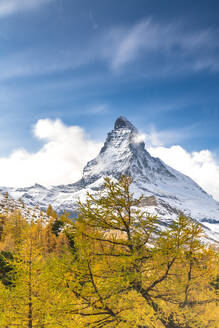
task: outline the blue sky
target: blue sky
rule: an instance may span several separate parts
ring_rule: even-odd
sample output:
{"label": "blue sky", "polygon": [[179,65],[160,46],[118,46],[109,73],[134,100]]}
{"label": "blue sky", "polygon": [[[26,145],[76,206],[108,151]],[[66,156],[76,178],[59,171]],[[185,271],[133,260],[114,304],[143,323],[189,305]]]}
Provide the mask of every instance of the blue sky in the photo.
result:
{"label": "blue sky", "polygon": [[117,1],[99,0],[0,0],[0,40],[1,44],[0,61],[0,158],[8,158],[19,149],[32,154],[40,151],[47,141],[33,133],[38,121],[48,119],[54,123],[57,118],[65,127],[76,126],[83,128],[86,140],[91,140],[96,144],[103,142],[107,132],[111,129],[116,118],[122,114],[132,121],[144,135],[153,135],[153,140],[157,140],[153,146],[171,147],[177,144],[190,154],[197,153],[208,150],[217,171],[219,155],[219,22],[219,1],[171,1],[123,0]]}

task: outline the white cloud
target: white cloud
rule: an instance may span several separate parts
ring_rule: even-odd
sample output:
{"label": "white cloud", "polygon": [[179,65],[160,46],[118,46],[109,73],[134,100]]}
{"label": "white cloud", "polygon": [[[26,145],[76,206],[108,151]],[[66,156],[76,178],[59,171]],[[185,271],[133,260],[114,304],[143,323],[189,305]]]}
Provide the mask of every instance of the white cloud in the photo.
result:
{"label": "white cloud", "polygon": [[161,158],[165,163],[190,177],[195,181],[205,190],[212,195],[215,199],[219,200],[219,164],[214,157],[211,151],[207,150],[202,150],[198,152],[194,152],[190,153],[182,147],[178,145],[168,147],[160,147],[152,146],[148,148],[148,150],[152,156]]}
{"label": "white cloud", "polygon": [[108,110],[108,105],[103,103],[104,104],[101,104],[94,106],[87,111],[87,113],[85,110],[85,113],[92,114],[99,114],[106,113]]}
{"label": "white cloud", "polygon": [[17,12],[27,10],[31,10],[36,8],[44,4],[51,2],[53,0],[1,0],[0,5],[0,17],[3,17],[11,15]]}
{"label": "white cloud", "polygon": [[97,142],[89,140],[84,131],[79,126],[67,126],[59,120],[42,119],[38,121],[34,127],[34,134],[39,140],[43,140],[45,143],[40,150],[34,153],[30,153],[23,149],[16,150],[8,158],[0,158],[0,180],[2,186],[29,186],[37,182],[44,185],[54,185],[71,183],[76,181],[81,177],[83,168],[88,161],[96,156],[100,150],[101,144]]}
{"label": "white cloud", "polygon": [[146,146],[146,148],[148,148],[152,146],[157,147],[173,145],[173,144],[182,142],[182,141],[187,139],[193,137],[199,133],[195,131],[195,126],[197,126],[197,122],[196,124],[181,128],[164,130],[159,131],[158,132],[154,126],[152,126],[147,134],[143,133],[138,134],[137,139],[136,137],[136,142],[144,141]]}
{"label": "white cloud", "polygon": [[149,21],[147,21],[136,25],[124,36],[121,38],[119,43],[117,46],[117,50],[113,58],[112,59],[112,68],[115,70],[136,58],[139,52],[144,48],[145,44],[145,33],[147,29],[149,26]]}
{"label": "white cloud", "polygon": [[183,25],[172,23],[173,24],[156,23],[151,19],[147,19],[136,23],[136,24],[130,27],[121,27],[112,29],[108,34],[105,41],[105,46],[103,51],[103,55],[108,61],[112,70],[117,72],[124,68],[127,64],[136,63],[141,59],[145,60],[143,65],[141,61],[142,74],[150,76],[152,73],[160,77],[167,74],[174,73],[184,73],[192,69],[194,72],[202,70],[219,71],[218,48],[218,44],[214,41],[218,38],[219,30],[210,29],[194,31],[186,31]]}

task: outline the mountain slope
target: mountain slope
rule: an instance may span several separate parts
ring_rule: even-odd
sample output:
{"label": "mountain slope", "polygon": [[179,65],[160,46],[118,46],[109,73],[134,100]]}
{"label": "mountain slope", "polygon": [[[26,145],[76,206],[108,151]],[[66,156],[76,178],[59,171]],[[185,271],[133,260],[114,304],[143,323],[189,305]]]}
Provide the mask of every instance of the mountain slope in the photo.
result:
{"label": "mountain slope", "polygon": [[16,198],[22,197],[23,201],[32,206],[38,203],[41,208],[46,208],[50,202],[59,213],[65,210],[75,213],[77,210],[77,202],[79,198],[83,201],[86,197],[87,191],[94,194],[103,187],[104,177],[107,176],[117,179],[122,174],[130,175],[133,179],[132,189],[136,197],[143,194],[142,206],[150,213],[158,215],[163,223],[167,222],[172,218],[182,212],[205,225],[210,235],[219,240],[219,204],[190,178],[175,170],[167,165],[158,158],[154,158],[146,151],[144,142],[139,142],[138,130],[124,117],[119,117],[116,121],[113,130],[109,133],[102,149],[97,157],[89,162],[85,166],[81,180],[73,184],[59,186],[48,188],[38,185],[33,186],[29,188],[7,189],[12,196]]}
{"label": "mountain slope", "polygon": [[6,216],[11,214],[15,211],[19,211],[24,217],[30,221],[33,219],[40,219],[46,222],[50,219],[49,218],[47,214],[39,209],[36,205],[35,207],[25,205],[23,201],[21,200],[22,199],[18,200],[13,199],[5,194],[0,193],[0,219],[6,215]]}

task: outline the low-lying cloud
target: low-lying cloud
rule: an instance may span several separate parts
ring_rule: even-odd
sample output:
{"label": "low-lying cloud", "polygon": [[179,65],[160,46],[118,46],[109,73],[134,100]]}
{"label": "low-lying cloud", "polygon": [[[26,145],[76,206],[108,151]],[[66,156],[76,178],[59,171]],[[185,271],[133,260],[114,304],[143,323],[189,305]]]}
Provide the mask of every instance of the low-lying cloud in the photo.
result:
{"label": "low-lying cloud", "polygon": [[33,131],[36,139],[44,141],[44,145],[35,153],[31,153],[23,149],[16,150],[8,158],[0,158],[0,176],[1,186],[11,186],[16,187],[29,186],[38,183],[45,185],[55,185],[71,183],[76,181],[81,177],[83,168],[89,160],[97,155],[101,147],[100,143],[90,140],[86,135],[83,129],[77,126],[67,126],[60,120],[41,119],[36,124]]}

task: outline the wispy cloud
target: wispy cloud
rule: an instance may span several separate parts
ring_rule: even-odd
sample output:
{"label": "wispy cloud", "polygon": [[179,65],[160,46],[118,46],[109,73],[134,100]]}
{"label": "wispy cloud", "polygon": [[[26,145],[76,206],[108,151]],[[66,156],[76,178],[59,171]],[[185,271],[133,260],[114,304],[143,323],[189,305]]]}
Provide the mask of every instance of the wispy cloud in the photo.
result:
{"label": "wispy cloud", "polygon": [[91,10],[89,12],[89,19],[91,23],[92,28],[94,29],[98,29],[99,27],[99,26],[95,20],[93,14]]}
{"label": "wispy cloud", "polygon": [[188,126],[180,128],[161,130],[157,130],[153,125],[150,129],[149,127],[149,131],[146,135],[145,133],[140,133],[140,138],[145,142],[146,146],[146,148],[155,147],[171,146],[179,143],[179,144],[187,139],[191,139],[190,138],[198,135],[199,131],[196,131],[196,126],[197,127],[199,123],[198,123]]}
{"label": "wispy cloud", "polygon": [[0,17],[5,17],[14,14],[14,13],[23,11],[27,10],[31,10],[41,6],[54,0],[1,0],[0,5]]}
{"label": "wispy cloud", "polygon": [[181,73],[189,70],[198,71],[205,69],[213,71],[219,71],[219,61],[218,57],[219,47],[216,41],[219,36],[219,31],[212,29],[193,31],[185,31],[183,24],[170,23],[172,24],[156,23],[152,19],[147,19],[136,23],[132,26],[120,27],[112,29],[108,34],[106,38],[106,42],[103,54],[108,61],[112,70],[116,72],[120,71],[128,65],[140,61],[142,72],[145,76],[149,75],[153,72],[154,75],[159,74],[160,76],[167,73],[169,74],[177,72]]}
{"label": "wispy cloud", "polygon": [[25,49],[6,56],[0,58],[0,80],[2,81],[17,78],[32,77],[42,75],[47,75],[53,73],[61,72],[67,70],[76,69],[84,64],[88,62],[87,54],[77,53],[77,50],[70,48],[66,50],[61,50],[54,48],[42,48],[44,47],[36,48],[35,46],[30,49]]}
{"label": "wispy cloud", "polygon": [[145,47],[145,33],[150,25],[149,21],[145,21],[135,25],[135,26],[128,30],[123,32],[121,31],[112,31],[109,35],[109,39],[112,39],[116,52],[111,56],[111,65],[114,70],[116,70],[121,67],[135,59]]}
{"label": "wispy cloud", "polygon": [[[95,71],[101,69],[102,74],[108,79],[110,75],[115,78],[115,73],[120,73],[126,76],[133,76],[131,71],[136,70],[138,76],[144,79],[168,77],[202,71],[219,72],[219,45],[215,40],[219,39],[219,31],[214,29],[201,30],[195,31],[185,31],[183,25],[174,23],[168,24],[160,23],[156,23],[151,19],[146,19],[131,26],[123,26],[115,27],[102,31],[89,38],[86,43],[73,44],[66,48],[50,46],[33,46],[29,49],[25,49],[0,57],[0,80],[5,80],[49,74],[69,70],[77,70],[83,67],[91,68]],[[33,8],[54,0],[3,0],[0,4],[0,16],[9,11],[27,9]],[[106,72],[104,65],[109,69]]]}
{"label": "wispy cloud", "polygon": [[108,110],[108,105],[104,103],[105,104],[101,104],[94,106],[87,111],[87,113],[94,114],[102,114],[107,112]]}

